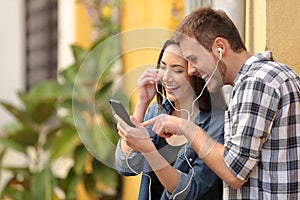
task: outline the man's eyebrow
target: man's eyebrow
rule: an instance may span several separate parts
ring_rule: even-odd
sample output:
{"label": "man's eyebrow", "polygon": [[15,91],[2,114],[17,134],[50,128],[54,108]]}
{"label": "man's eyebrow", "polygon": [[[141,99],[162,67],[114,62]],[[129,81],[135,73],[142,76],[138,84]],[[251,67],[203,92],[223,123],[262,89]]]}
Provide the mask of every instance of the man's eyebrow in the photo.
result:
{"label": "man's eyebrow", "polygon": [[185,58],[187,60],[191,60],[196,58],[196,56],[192,55],[190,55]]}

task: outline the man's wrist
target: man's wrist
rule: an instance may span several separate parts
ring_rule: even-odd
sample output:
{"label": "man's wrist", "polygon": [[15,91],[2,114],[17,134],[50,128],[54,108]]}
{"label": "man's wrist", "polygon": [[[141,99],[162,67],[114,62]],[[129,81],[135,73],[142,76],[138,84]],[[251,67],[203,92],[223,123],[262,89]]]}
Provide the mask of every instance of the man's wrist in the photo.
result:
{"label": "man's wrist", "polygon": [[198,154],[201,159],[205,158],[212,150],[216,144],[218,142],[216,141],[208,135],[206,133],[205,135],[202,139],[201,145],[199,150]]}
{"label": "man's wrist", "polygon": [[156,148],[152,141],[147,145],[146,144],[140,152],[143,154],[146,154],[151,153],[158,150]]}
{"label": "man's wrist", "polygon": [[192,143],[197,133],[197,131],[198,125],[197,127],[194,123],[190,123],[190,121],[186,120],[182,120],[181,129],[180,127],[181,131],[180,129],[181,134],[185,136],[191,144],[191,141]]}

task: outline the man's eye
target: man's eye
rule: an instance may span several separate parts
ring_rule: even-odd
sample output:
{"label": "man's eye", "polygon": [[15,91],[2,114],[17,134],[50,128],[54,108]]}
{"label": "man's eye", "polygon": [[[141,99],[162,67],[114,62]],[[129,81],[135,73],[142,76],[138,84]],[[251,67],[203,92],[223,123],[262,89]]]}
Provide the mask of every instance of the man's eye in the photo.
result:
{"label": "man's eye", "polygon": [[197,57],[192,57],[188,58],[188,61],[194,64],[197,63]]}

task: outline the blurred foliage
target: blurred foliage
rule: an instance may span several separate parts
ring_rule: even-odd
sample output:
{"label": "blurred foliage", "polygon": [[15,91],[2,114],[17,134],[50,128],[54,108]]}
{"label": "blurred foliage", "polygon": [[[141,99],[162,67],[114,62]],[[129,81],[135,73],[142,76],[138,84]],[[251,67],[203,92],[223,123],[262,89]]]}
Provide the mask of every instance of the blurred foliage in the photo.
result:
{"label": "blurred foliage", "polygon": [[116,33],[119,32],[120,10],[119,11],[120,8],[121,0],[77,0],[78,3],[82,4],[87,8],[87,12],[91,19],[94,28],[92,32],[92,37],[93,41],[97,41],[97,40],[105,35],[111,35]]}
{"label": "blurred foliage", "polygon": [[[118,31],[118,24],[114,20],[113,7],[117,8],[116,4],[108,4],[109,1],[80,1],[84,3],[92,3],[99,10],[98,23],[94,25],[99,32],[92,47],[87,50],[72,44],[74,63],[59,73],[58,80],[48,80],[33,87],[27,92],[17,92],[21,105],[17,106],[5,101],[0,101],[1,106],[5,108],[16,120],[4,126],[5,136],[0,137],[0,158],[1,170],[8,172],[11,176],[0,195],[1,199],[27,200],[78,199],[79,188],[81,188],[80,192],[85,194],[91,199],[119,199],[121,184],[120,177],[114,169],[100,161],[111,159],[112,164],[114,155],[112,151],[118,140],[115,125],[108,102],[109,98],[113,95],[113,86],[116,75],[117,61],[120,49],[119,39],[111,40],[106,40]],[[14,151],[26,159],[26,164],[21,166],[5,166],[3,159],[8,151]],[[60,166],[66,166],[64,175],[60,175],[56,165],[60,162],[64,163]],[[119,91],[116,98],[129,102],[126,95]]]}
{"label": "blurred foliage", "polygon": [[[4,127],[5,137],[0,138],[0,143],[3,147],[0,159],[2,160],[5,151],[12,150],[19,152],[28,162],[27,166],[18,167],[1,165],[1,169],[11,173],[12,176],[1,194],[1,198],[8,197],[15,199],[58,199],[55,192],[57,188],[63,191],[66,199],[76,199],[76,191],[78,184],[84,184],[86,191],[92,199],[112,197],[118,198],[120,186],[120,178],[115,170],[102,163],[91,154],[85,147],[81,139],[74,121],[74,103],[77,108],[77,112],[87,112],[87,114],[82,114],[88,137],[99,135],[99,127],[95,129],[95,124],[91,123],[100,118],[102,119],[101,128],[104,136],[109,136],[109,140],[115,145],[119,137],[116,133],[115,124],[110,112],[112,112],[108,106],[108,100],[111,96],[112,84],[116,74],[111,72],[114,67],[113,63],[105,69],[105,75],[98,79],[90,77],[100,73],[95,73],[101,66],[101,60],[110,59],[109,55],[113,52],[110,48],[106,44],[100,51],[85,50],[77,46],[71,46],[74,54],[75,63],[61,72],[59,81],[53,80],[46,81],[34,87],[28,92],[19,92],[18,96],[22,103],[22,106],[17,107],[7,102],[1,101],[1,105],[15,117],[15,121],[8,124]],[[73,93],[75,81],[81,76],[78,75],[80,67],[83,67],[83,60],[89,60],[95,63],[87,70],[94,70],[85,78],[91,80],[97,80],[95,91],[91,97],[89,91],[90,87],[80,87],[82,93],[86,92],[89,96],[75,99]],[[62,158],[71,158],[74,164],[69,168],[65,178],[57,177],[53,166],[56,161]],[[89,99],[94,99],[95,111],[88,113],[92,108],[86,105]],[[113,157],[113,152],[106,152],[106,157]],[[119,97],[126,99],[125,95],[119,92]],[[107,149],[101,145],[100,149]],[[102,141],[95,141],[96,144]],[[107,195],[106,190],[110,191]],[[105,53],[105,50],[110,52]]]}

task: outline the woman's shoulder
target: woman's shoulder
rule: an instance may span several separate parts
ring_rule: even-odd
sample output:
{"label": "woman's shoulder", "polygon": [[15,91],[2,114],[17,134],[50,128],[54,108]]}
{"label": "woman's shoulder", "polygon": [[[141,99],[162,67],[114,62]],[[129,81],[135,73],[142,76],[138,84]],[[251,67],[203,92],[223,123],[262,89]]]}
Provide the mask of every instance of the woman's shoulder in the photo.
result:
{"label": "woman's shoulder", "polygon": [[168,105],[168,103],[166,99],[164,99],[162,103],[163,104],[158,104],[158,102],[156,102],[156,101],[151,104],[148,109],[148,113],[154,114],[157,115],[163,113],[168,113],[168,112],[170,109]]}
{"label": "woman's shoulder", "polygon": [[147,120],[156,116],[160,114],[161,112],[161,105],[160,105],[156,102],[154,102],[154,103],[150,105],[145,116],[145,120]]}
{"label": "woman's shoulder", "polygon": [[152,113],[156,113],[160,110],[158,109],[162,109],[159,107],[161,107],[157,102],[155,102],[151,104],[148,109],[148,114],[149,112]]}

